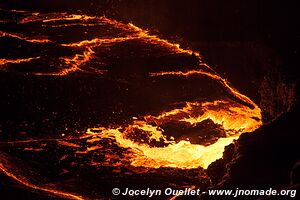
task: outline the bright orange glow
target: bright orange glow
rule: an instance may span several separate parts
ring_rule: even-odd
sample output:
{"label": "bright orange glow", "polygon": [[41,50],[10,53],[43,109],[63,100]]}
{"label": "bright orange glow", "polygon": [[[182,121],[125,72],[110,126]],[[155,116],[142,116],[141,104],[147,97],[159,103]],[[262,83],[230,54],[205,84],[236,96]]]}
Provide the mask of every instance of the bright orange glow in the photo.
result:
{"label": "bright orange glow", "polygon": [[35,43],[45,43],[52,42],[48,39],[44,38],[39,38],[35,37],[31,38],[24,36],[20,34],[9,33],[1,31],[0,32],[0,37],[6,37],[4,36],[15,38],[22,40],[24,40],[28,42]]}
{"label": "bright orange glow", "polygon": [[13,64],[18,64],[24,62],[30,62],[32,60],[37,59],[40,57],[36,57],[34,58],[18,59],[0,59],[0,65]]}
{"label": "bright orange glow", "polygon": [[[103,127],[99,128],[89,129],[86,133],[95,139],[90,141],[91,143],[106,138],[114,139],[116,144],[123,148],[129,148],[130,150],[126,158],[131,160],[131,165],[135,166],[152,168],[167,167],[172,167],[188,169],[201,167],[206,169],[210,163],[222,157],[224,147],[230,144],[233,140],[238,138],[241,133],[253,131],[261,125],[260,116],[260,108],[251,109],[248,107],[231,101],[219,100],[214,102],[198,103],[187,102],[185,107],[167,111],[157,116],[145,116],[145,121],[135,120],[121,131],[122,127],[112,129],[108,129]],[[165,132],[160,126],[165,123],[172,121],[181,121],[189,123],[193,126],[207,119],[210,119],[216,124],[222,125],[226,132],[227,138],[219,138],[216,143],[206,146],[202,145],[192,144],[188,141],[183,140],[176,143],[174,140],[167,140],[163,133]],[[145,143],[137,143],[125,136],[137,130],[141,130],[147,132],[149,141],[155,140],[157,141],[162,140],[168,146],[160,147],[152,147]],[[150,125],[151,122],[155,122],[156,125]],[[200,110],[204,114],[199,114]]]}
{"label": "bright orange glow", "polygon": [[[149,32],[140,28],[136,26],[131,23],[127,24],[120,23],[115,20],[109,19],[105,17],[98,17],[83,15],[79,15],[63,13],[58,14],[54,13],[51,17],[51,14],[45,15],[38,13],[33,13],[32,15],[23,19],[18,23],[22,24],[36,22],[41,22],[45,25],[48,25],[52,27],[57,27],[70,26],[73,24],[62,24],[58,25],[48,24],[57,21],[76,21],[73,25],[79,24],[82,25],[92,25],[87,22],[93,23],[106,24],[114,27],[114,28],[122,30],[126,32],[126,36],[109,38],[96,38],[89,40],[85,40],[77,42],[66,44],[58,44],[64,46],[75,49],[81,49],[82,53],[69,57],[61,57],[60,59],[67,67],[62,69],[58,72],[52,73],[42,73],[36,72],[35,75],[55,75],[62,76],[67,75],[71,73],[83,71],[82,67],[93,59],[95,53],[93,49],[97,47],[105,44],[107,46],[113,45],[113,44],[130,40],[138,40],[142,41],[146,44],[151,44],[158,45],[167,49],[170,53],[177,54],[185,54],[194,56],[199,59],[200,67],[206,69],[213,71],[209,66],[204,63],[201,63],[201,58],[199,53],[192,50],[188,50],[181,48],[179,44],[173,43],[167,40],[159,38],[158,36],[149,34]],[[43,43],[54,42],[46,38],[29,37],[18,34],[9,33],[1,32],[1,37],[7,36],[33,43]],[[102,74],[106,72],[102,70],[98,70],[97,73]],[[12,63],[12,61],[8,62],[1,61],[0,65],[7,63]]]}

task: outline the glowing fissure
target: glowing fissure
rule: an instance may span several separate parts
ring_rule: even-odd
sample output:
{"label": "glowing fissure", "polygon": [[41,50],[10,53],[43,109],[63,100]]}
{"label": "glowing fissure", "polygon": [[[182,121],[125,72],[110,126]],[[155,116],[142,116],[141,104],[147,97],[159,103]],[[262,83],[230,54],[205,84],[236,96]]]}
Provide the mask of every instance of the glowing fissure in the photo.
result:
{"label": "glowing fissure", "polygon": [[[91,61],[94,56],[93,48],[97,47],[104,44],[108,45],[135,39],[143,40],[146,43],[160,45],[168,49],[168,51],[172,52],[175,54],[185,54],[192,55],[199,59],[199,62],[201,62],[201,58],[198,52],[182,49],[179,44],[172,43],[167,40],[159,38],[160,37],[154,35],[150,35],[148,31],[142,29],[136,26],[131,23],[125,24],[103,17],[95,17],[84,15],[66,14],[68,13],[61,14],[61,16],[54,16],[52,17],[48,15],[45,16],[39,13],[34,13],[33,15],[23,19],[19,22],[20,24],[38,22],[40,21],[47,25],[49,23],[59,21],[79,21],[83,24],[84,22],[91,21],[95,21],[99,23],[108,24],[116,28],[127,32],[127,37],[105,38],[95,38],[91,40],[86,40],[78,42],[67,44],[61,44],[59,45],[74,48],[82,48],[82,54],[77,54],[72,57],[63,57],[59,59],[65,62],[65,65],[69,67],[58,72],[52,73],[33,73],[36,75],[57,75],[61,76],[80,71],[83,71],[80,67]],[[13,37],[22,40],[33,43],[42,43],[55,42],[48,39],[44,39],[32,38],[17,34],[1,32],[1,36]],[[203,67],[208,68],[213,71],[209,66],[204,63],[199,66]],[[0,65],[4,63],[9,63],[9,61],[5,62],[4,58]],[[69,26],[70,24],[57,25],[60,26]],[[100,74],[104,73],[102,70]],[[49,26],[53,26],[51,23]]]}
{"label": "glowing fissure", "polygon": [[48,43],[52,41],[50,40],[45,38],[41,38],[33,37],[34,38],[24,36],[20,34],[9,33],[1,31],[0,32],[0,37],[9,37],[16,38],[20,40],[24,40],[31,43]]}
{"label": "glowing fissure", "polygon": [[[29,62],[35,59],[39,59],[41,57],[34,57],[32,58],[15,59],[0,59],[0,65],[13,64],[17,64],[25,62]],[[0,69],[4,67],[2,66],[0,66]]]}
{"label": "glowing fissure", "polygon": [[[71,68],[62,70],[62,71],[51,75],[66,75],[71,72],[75,72],[80,70],[80,66],[90,61],[93,57],[94,53],[92,49],[95,47],[105,44],[108,45],[135,39],[144,40],[145,43],[157,44],[168,48],[169,51],[174,52],[174,54],[180,53],[185,54],[193,55],[197,57],[200,62],[200,57],[199,53],[191,50],[185,50],[181,48],[179,44],[173,44],[166,40],[160,38],[156,36],[149,35],[148,31],[139,28],[130,23],[126,25],[119,23],[114,20],[107,19],[107,18],[102,17],[100,18],[94,18],[92,19],[104,20],[102,21],[113,25],[117,28],[120,28],[124,30],[129,30],[133,33],[126,37],[114,38],[95,38],[91,40],[86,40],[74,43],[66,44],[62,44],[62,46],[82,48],[85,48],[82,55],[77,54],[72,58],[64,58],[66,65],[73,63]],[[208,65],[202,65],[210,69]]]}
{"label": "glowing fissure", "polygon": [[184,76],[186,77],[194,75],[204,75],[209,77],[218,81],[225,86],[231,94],[244,102],[249,104],[255,107],[256,108],[258,108],[258,106],[248,97],[244,95],[239,92],[229,84],[229,82],[221,77],[217,74],[204,71],[201,69],[197,70],[192,70],[184,72],[180,71],[165,72],[155,73],[151,73],[150,76],[165,76],[169,75],[174,76]]}

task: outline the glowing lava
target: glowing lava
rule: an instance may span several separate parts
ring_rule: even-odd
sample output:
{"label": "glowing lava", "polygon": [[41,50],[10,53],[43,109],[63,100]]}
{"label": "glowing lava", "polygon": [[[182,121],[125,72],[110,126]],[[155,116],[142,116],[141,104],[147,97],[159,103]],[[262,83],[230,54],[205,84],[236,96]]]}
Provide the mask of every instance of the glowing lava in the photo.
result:
{"label": "glowing lava", "polygon": [[[200,53],[187,49],[183,49],[179,45],[154,35],[130,23],[126,24],[105,17],[101,17],[63,13],[50,13],[46,14],[25,12],[25,17],[18,21],[17,25],[23,25],[29,24],[41,31],[43,26],[54,31],[45,36],[32,36],[29,31],[25,33],[0,32],[2,37],[10,41],[29,43],[34,51],[35,47],[44,48],[44,52],[39,50],[33,53],[29,52],[24,52],[29,57],[23,58],[0,58],[0,71],[22,74],[50,76],[64,76],[87,75],[91,78],[96,77],[132,81],[129,77],[130,73],[123,74],[117,70],[112,69],[116,60],[122,57],[124,62],[131,59],[135,60],[138,55],[132,52],[137,49],[143,52],[139,59],[143,60],[147,56],[158,59],[166,57],[171,60],[178,57],[193,61],[194,66],[188,67],[177,66],[171,69],[170,66],[157,66],[144,71],[135,80],[156,80],[171,80],[175,78],[183,80],[206,78],[216,85],[226,95],[207,98],[199,97],[178,102],[174,108],[161,108],[159,112],[149,111],[136,117],[132,115],[132,120],[123,124],[116,122],[108,126],[102,126],[90,128],[82,134],[74,135],[65,138],[49,139],[44,138],[15,141],[5,141],[0,144],[21,144],[24,150],[40,152],[48,148],[47,143],[54,143],[59,147],[71,148],[75,156],[82,156],[87,155],[87,163],[91,166],[101,166],[130,168],[137,173],[145,173],[145,169],[171,168],[176,169],[194,169],[201,168],[205,169],[213,162],[222,157],[224,148],[245,132],[251,132],[258,128],[262,125],[260,108],[248,97],[242,94],[230,85],[228,81],[221,77],[210,67],[201,61]],[[33,184],[24,177],[9,169],[10,166],[0,163],[0,168],[3,173],[28,187],[50,193],[64,198],[77,199],[82,199],[82,197],[48,187]],[[70,28],[74,26],[81,26],[85,28],[96,27],[103,28],[102,32],[89,36],[84,30],[81,38],[72,37],[66,38],[56,33],[56,29]],[[215,136],[209,133],[202,135],[202,128],[208,124],[208,128],[214,127]],[[134,47],[127,51],[119,51],[119,49],[130,45]],[[91,158],[94,152],[102,160],[95,161]],[[182,127],[177,135],[173,132],[177,127]],[[194,87],[206,87],[206,85],[195,85]],[[23,70],[24,66],[29,67],[29,71]],[[64,155],[59,161],[63,160],[69,155]],[[155,91],[148,96],[156,96]],[[199,138],[197,142],[194,138]]]}
{"label": "glowing lava", "polygon": [[[125,24],[103,17],[99,17],[61,13],[46,14],[35,13],[19,21],[19,24],[35,23],[40,22],[43,26],[58,27],[54,22],[73,21],[77,23],[67,23],[58,25],[64,27],[75,26],[79,23],[83,25],[87,23],[90,25],[99,23],[108,25],[122,31],[119,37],[105,38],[102,37],[68,43],[59,43],[53,39],[47,37],[41,38],[32,37],[17,33],[9,33],[1,32],[1,37],[10,37],[32,43],[54,43],[64,47],[70,48],[82,52],[68,57],[66,56],[58,57],[57,63],[63,61],[65,67],[55,72],[48,73],[38,72],[34,72],[33,75],[68,75],[75,72],[82,72],[84,73],[89,71],[89,64],[97,56],[96,49],[101,48],[105,49],[122,42],[138,40],[146,44],[158,46],[163,49],[169,54],[180,54],[192,56],[198,59],[198,69],[183,71],[177,71],[155,72],[149,73],[149,77],[178,76],[188,77],[193,76],[206,76],[219,82],[234,97],[245,103],[237,103],[229,99],[221,99],[210,102],[184,102],[185,106],[171,110],[163,111],[160,115],[156,116],[149,115],[139,120],[133,120],[131,124],[114,128],[101,127],[89,129],[83,138],[90,137],[94,138],[93,142],[108,138],[112,140],[121,148],[129,149],[126,152],[126,159],[130,158],[132,165],[153,168],[165,167],[184,168],[196,168],[198,167],[207,168],[210,163],[222,157],[222,153],[225,146],[229,144],[243,132],[250,132],[261,126],[261,112],[257,105],[244,95],[240,93],[206,64],[202,62],[199,53],[191,50],[182,49],[179,44],[175,44],[151,34],[147,31],[136,26],[131,23]],[[195,126],[206,120],[212,120],[214,124],[221,125],[226,133],[226,137],[217,138],[216,142],[209,145],[193,144],[189,141],[185,140],[179,141],[169,140],[164,134],[163,125],[170,122],[185,122],[191,127]],[[137,142],[126,136],[131,132],[133,133],[138,130],[147,132],[148,140],[160,140],[167,145],[158,147],[152,146],[146,143]],[[43,58],[42,55],[38,57],[25,59],[0,59],[0,65],[6,65],[5,70],[9,72],[9,66],[6,66],[11,63],[15,64]],[[107,70],[93,68],[93,73],[99,75],[105,75]],[[85,152],[97,150],[97,143],[95,147],[89,147]],[[68,143],[60,143],[61,146]]]}
{"label": "glowing lava", "polygon": [[[185,107],[165,112],[158,116],[145,116],[145,121],[136,120],[131,124],[124,128],[121,127],[113,129],[109,129],[102,127],[87,130],[87,134],[94,139],[91,143],[107,138],[113,139],[119,147],[129,149],[126,158],[131,160],[131,165],[141,167],[153,168],[168,167],[181,168],[185,169],[202,167],[207,168],[210,163],[222,157],[224,147],[230,144],[233,140],[238,138],[241,133],[246,132],[250,132],[261,126],[260,115],[260,110],[257,106],[253,109],[236,103],[232,101],[220,100],[215,102],[195,103],[187,102]],[[162,125],[171,121],[180,121],[189,123],[192,126],[202,122],[208,119],[212,120],[216,124],[222,125],[226,132],[227,137],[218,139],[215,143],[206,146],[197,144],[193,144],[189,141],[184,140],[177,142],[173,140],[167,140],[161,127]],[[137,130],[146,131],[148,142],[154,140],[159,141],[161,140],[167,145],[163,147],[153,147],[147,144],[135,142],[126,136]],[[151,125],[151,122],[155,122],[155,126]]]}

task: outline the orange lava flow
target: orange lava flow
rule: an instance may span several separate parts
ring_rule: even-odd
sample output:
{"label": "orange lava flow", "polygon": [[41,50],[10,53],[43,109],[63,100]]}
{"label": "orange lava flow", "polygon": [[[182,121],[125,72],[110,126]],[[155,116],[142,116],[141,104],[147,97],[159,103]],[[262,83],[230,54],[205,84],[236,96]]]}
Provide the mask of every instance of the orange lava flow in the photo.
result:
{"label": "orange lava flow", "polygon": [[[123,148],[130,149],[127,159],[129,157],[133,166],[151,168],[170,167],[188,169],[201,167],[206,169],[210,163],[222,157],[224,147],[228,145],[238,138],[241,133],[246,132],[250,132],[263,125],[259,119],[261,116],[259,107],[252,109],[246,106],[228,101],[224,100],[218,100],[220,101],[200,103],[186,102],[186,106],[165,112],[157,116],[145,116],[143,120],[134,120],[133,123],[124,128],[121,127],[112,129],[103,127],[90,129],[86,133],[92,137],[100,139],[109,138],[114,139],[116,144]],[[202,122],[208,118],[216,124],[222,125],[226,132],[227,136],[219,138],[215,143],[207,146],[190,143],[190,141],[184,140],[177,142],[173,140],[167,140],[163,133],[164,131],[160,125],[170,121],[180,121],[190,123],[192,126]],[[125,136],[138,129],[147,132],[149,141],[155,140],[158,141],[162,140],[167,145],[163,147],[153,147],[145,143],[138,143]],[[153,126],[151,122],[156,122]],[[202,114],[198,113],[200,110]],[[95,141],[94,139],[91,143]]]}
{"label": "orange lava flow", "polygon": [[25,62],[30,62],[32,60],[40,58],[38,57],[34,57],[34,58],[18,59],[0,59],[0,65],[4,65],[12,63],[10,64],[17,64]]}
{"label": "orange lava flow", "polygon": [[155,73],[151,73],[150,76],[164,76],[168,75],[179,76],[183,76],[187,77],[193,75],[204,75],[216,80],[217,80],[227,88],[230,93],[234,96],[243,101],[253,106],[258,109],[259,109],[257,105],[248,97],[242,94],[230,85],[228,81],[219,76],[218,74],[206,72],[200,69],[198,70],[192,70],[184,72],[180,71],[166,72]]}
{"label": "orange lava flow", "polygon": [[[85,40],[78,42],[66,44],[61,44],[64,46],[74,48],[82,48],[84,49],[82,54],[77,54],[73,57],[69,58],[69,57],[62,58],[68,66],[72,66],[70,68],[66,69],[54,74],[49,75],[64,75],[81,70],[80,66],[81,66],[88,62],[92,59],[94,55],[93,48],[97,47],[101,45],[108,45],[135,39],[141,40],[146,43],[160,45],[166,48],[171,52],[175,54],[185,54],[192,55],[196,57],[200,60],[201,58],[198,52],[193,51],[180,48],[180,45],[169,42],[168,40],[162,39],[155,35],[150,35],[148,31],[142,29],[132,24],[133,23],[125,24],[121,23],[114,20],[103,17],[92,17],[84,15],[67,15],[63,18],[58,18],[43,20],[45,23],[53,21],[62,20],[81,20],[86,21],[91,20],[95,20],[98,22],[108,24],[113,26],[113,27],[127,31],[128,35],[126,37],[104,38],[95,38],[91,40]],[[209,66],[204,64],[205,67],[211,69]],[[67,24],[64,26],[68,26],[71,24]]]}
{"label": "orange lava flow", "polygon": [[[201,62],[201,58],[198,52],[181,48],[179,44],[173,43],[165,39],[162,39],[155,35],[151,35],[147,30],[144,30],[136,26],[131,23],[125,24],[119,22],[105,17],[99,17],[84,15],[61,13],[59,16],[55,15],[51,16],[50,14],[46,16],[39,13],[31,13],[33,14],[17,22],[20,24],[32,23],[37,22],[41,22],[42,26],[59,27],[70,26],[78,24],[91,26],[91,22],[101,24],[109,25],[117,29],[123,30],[126,34],[126,36],[109,38],[97,38],[66,44],[57,44],[74,49],[81,49],[83,53],[76,54],[73,56],[60,58],[67,67],[62,69],[58,72],[52,73],[33,73],[36,75],[56,75],[61,76],[80,71],[85,71],[81,68],[93,59],[95,53],[93,49],[102,45],[110,46],[116,43],[132,40],[140,40],[147,44],[152,44],[161,46],[165,48],[170,52],[174,54],[185,54],[195,56],[201,64],[200,66],[213,71],[209,66]],[[2,37],[7,36],[33,43],[44,43],[55,42],[45,38],[29,37],[19,34],[0,32]],[[52,23],[58,21],[74,21],[77,23],[67,24],[60,24],[56,25]],[[100,70],[98,74],[102,74],[105,72]],[[4,61],[1,61],[0,65],[3,65]]]}
{"label": "orange lava flow", "polygon": [[19,39],[20,40],[24,40],[28,42],[35,43],[47,43],[52,42],[48,39],[44,38],[35,38],[37,37],[33,38],[27,37],[20,34],[10,33],[5,32],[1,31],[0,32],[0,37],[5,37],[5,36]]}

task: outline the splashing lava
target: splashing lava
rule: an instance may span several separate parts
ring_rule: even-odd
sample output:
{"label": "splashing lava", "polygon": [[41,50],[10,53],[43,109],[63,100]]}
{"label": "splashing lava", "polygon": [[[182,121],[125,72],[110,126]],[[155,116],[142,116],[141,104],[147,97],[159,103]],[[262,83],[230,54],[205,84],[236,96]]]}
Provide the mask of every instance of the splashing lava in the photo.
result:
{"label": "splashing lava", "polygon": [[[92,157],[88,164],[95,166],[125,167],[136,168],[135,173],[145,173],[140,168],[148,169],[167,168],[187,169],[202,168],[206,169],[210,164],[221,157],[225,147],[231,143],[243,133],[253,131],[262,125],[260,108],[249,98],[232,87],[226,80],[221,77],[210,67],[202,61],[198,52],[181,48],[179,44],[175,44],[150,33],[130,23],[124,24],[108,18],[64,13],[53,13],[47,14],[24,12],[18,12],[19,18],[16,23],[8,20],[1,21],[2,25],[15,28],[8,28],[0,32],[1,38],[6,40],[6,45],[24,44],[25,47],[13,56],[8,52],[6,56],[0,58],[0,69],[3,73],[18,74],[25,74],[31,76],[93,76],[119,80],[144,80],[152,83],[171,80],[188,81],[198,81],[203,85],[192,85],[191,89],[201,88],[205,91],[188,100],[175,102],[171,105],[155,111],[149,111],[138,116],[132,116],[130,122],[90,128],[82,134],[78,134],[56,139],[47,140],[43,138],[2,142],[1,144],[21,144],[26,146],[22,150],[47,152],[47,143],[54,143],[60,147],[70,148],[75,155],[101,155],[101,160],[95,161]],[[81,198],[56,190],[35,186],[27,181],[14,175],[14,171],[6,169],[8,164],[1,163],[2,172],[29,187],[67,198]],[[142,71],[137,67],[130,67],[132,60],[138,60],[139,64],[146,66]],[[128,66],[127,71],[112,68],[119,65]],[[206,94],[212,92],[211,87],[216,87],[214,94]],[[30,51],[26,51],[26,46],[30,46]],[[157,95],[152,90],[151,97]],[[67,36],[74,33],[72,37]]]}

